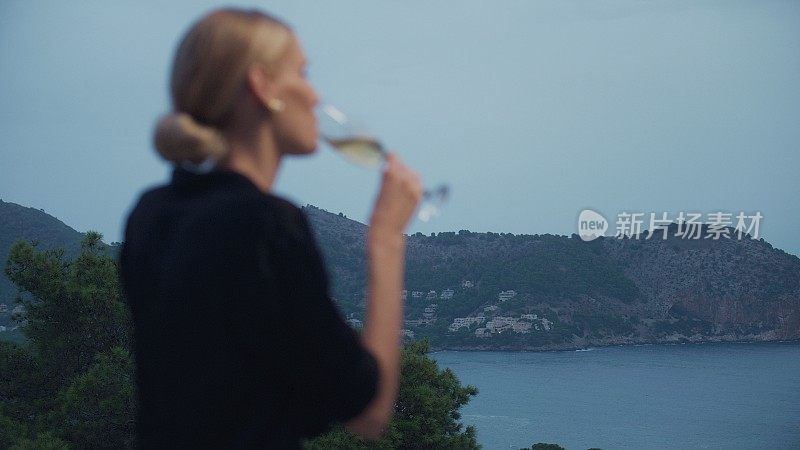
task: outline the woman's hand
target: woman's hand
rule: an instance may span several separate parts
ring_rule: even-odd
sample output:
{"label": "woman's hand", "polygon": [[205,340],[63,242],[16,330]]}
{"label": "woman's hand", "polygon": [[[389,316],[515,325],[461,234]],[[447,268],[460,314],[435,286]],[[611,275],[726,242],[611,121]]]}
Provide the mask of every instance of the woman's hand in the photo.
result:
{"label": "woman's hand", "polygon": [[403,321],[403,301],[401,296],[404,274],[405,240],[404,231],[422,197],[422,187],[419,177],[407,167],[391,152],[386,159],[381,188],[372,213],[368,241],[368,266],[369,280],[365,324],[361,337],[364,346],[375,357],[379,367],[379,377],[376,395],[366,408],[345,425],[349,430],[368,439],[378,439],[384,432],[392,416],[399,389],[401,332]]}
{"label": "woman's hand", "polygon": [[396,155],[389,153],[386,157],[386,164],[384,170],[381,188],[373,210],[370,222],[371,234],[378,234],[387,233],[392,234],[402,234],[408,224],[422,197],[423,189],[419,176],[400,161]]}

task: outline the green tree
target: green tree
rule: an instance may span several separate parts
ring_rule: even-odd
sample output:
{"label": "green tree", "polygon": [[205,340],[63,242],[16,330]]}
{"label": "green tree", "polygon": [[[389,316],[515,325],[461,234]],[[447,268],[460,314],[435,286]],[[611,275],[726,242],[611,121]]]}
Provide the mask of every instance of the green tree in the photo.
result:
{"label": "green tree", "polygon": [[107,448],[120,449],[133,447],[135,409],[134,376],[134,361],[129,351],[120,347],[115,347],[108,351],[96,355],[95,362],[86,372],[76,377],[69,386],[60,392],[52,416],[52,422],[60,436],[66,437],[78,449],[88,449]]}
{"label": "green tree", "polygon": [[4,449],[9,448],[13,445],[26,437],[27,433],[27,428],[23,423],[10,418],[0,413],[0,448]]}
{"label": "green tree", "polygon": [[35,243],[17,242],[11,248],[5,271],[19,289],[18,301],[24,305],[25,312],[19,318],[27,344],[0,343],[0,426],[0,447],[9,448],[14,441],[17,448],[128,448],[132,445],[134,409],[133,361],[128,350],[132,333],[129,311],[121,296],[116,262],[107,252],[99,233],[89,231],[82,241],[79,255],[72,261],[65,261],[63,250],[38,250]]}
{"label": "green tree", "polygon": [[565,448],[559,445],[550,443],[536,443],[531,446],[531,450],[565,450]]}
{"label": "green tree", "polygon": [[25,305],[25,312],[20,319],[25,322],[24,333],[48,373],[48,377],[62,387],[74,376],[86,370],[97,353],[116,346],[129,347],[131,327],[128,309],[122,300],[118,279],[116,262],[107,254],[99,232],[88,232],[81,243],[81,250],[75,261],[65,262],[63,249],[38,251],[35,246],[20,240],[11,247],[5,272],[22,292],[31,295],[19,295],[18,300]]}
{"label": "green tree", "polygon": [[22,421],[26,421],[36,413],[37,407],[31,400],[41,397],[45,392],[45,381],[41,375],[40,367],[37,359],[32,356],[26,349],[14,343],[8,342],[0,342],[0,413],[4,414],[11,418]]}
{"label": "green tree", "polygon": [[340,427],[335,428],[327,434],[311,441],[306,444],[306,450],[319,450],[332,448],[357,450],[364,449],[417,449],[421,448],[462,450],[479,449],[473,426],[464,427],[459,421],[461,417],[459,409],[468,403],[469,399],[477,394],[477,389],[472,386],[462,386],[451,369],[440,370],[436,362],[427,355],[430,349],[428,340],[412,342],[404,348],[401,357],[401,379],[399,393],[394,415],[383,438],[376,442],[364,442]]}
{"label": "green tree", "polygon": [[67,442],[61,439],[53,433],[48,431],[46,431],[36,435],[33,439],[24,438],[14,445],[10,447],[10,450],[69,450],[70,448]]}

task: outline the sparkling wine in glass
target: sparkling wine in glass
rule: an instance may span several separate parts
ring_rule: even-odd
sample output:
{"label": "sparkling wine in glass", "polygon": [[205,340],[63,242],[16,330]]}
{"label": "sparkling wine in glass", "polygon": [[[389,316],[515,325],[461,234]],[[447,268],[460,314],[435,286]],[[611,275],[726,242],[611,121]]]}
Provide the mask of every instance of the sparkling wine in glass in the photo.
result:
{"label": "sparkling wine in glass", "polygon": [[[348,160],[353,163],[368,168],[379,168],[385,161],[387,153],[380,141],[370,134],[352,123],[344,113],[334,106],[329,104],[322,104],[319,109],[319,126],[321,138]],[[445,183],[433,189],[426,189],[423,194],[423,201],[416,216],[423,222],[427,222],[439,213],[449,196],[449,188]]]}

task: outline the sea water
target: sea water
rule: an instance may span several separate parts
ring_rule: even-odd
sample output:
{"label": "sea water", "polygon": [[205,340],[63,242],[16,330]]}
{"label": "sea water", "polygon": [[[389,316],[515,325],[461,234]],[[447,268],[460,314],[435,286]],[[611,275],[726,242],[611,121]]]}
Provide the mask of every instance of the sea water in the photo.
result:
{"label": "sea water", "polygon": [[476,386],[480,391],[462,410],[462,423],[476,426],[478,439],[485,449],[518,449],[539,442],[558,443],[569,450],[596,447],[607,449],[800,449],[800,342],[774,343],[656,345],[596,348],[585,351],[538,352],[435,352],[431,355],[442,366],[453,370],[462,383]]}

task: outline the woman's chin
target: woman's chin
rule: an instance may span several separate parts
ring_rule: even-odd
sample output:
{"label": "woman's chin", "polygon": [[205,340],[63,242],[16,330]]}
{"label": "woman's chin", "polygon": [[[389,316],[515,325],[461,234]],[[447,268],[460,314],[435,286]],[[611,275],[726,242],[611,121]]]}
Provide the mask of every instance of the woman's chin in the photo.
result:
{"label": "woman's chin", "polygon": [[312,154],[316,153],[319,145],[317,141],[315,139],[314,141],[309,143],[308,145],[304,147],[305,151],[302,153],[307,154]]}
{"label": "woman's chin", "polygon": [[292,148],[291,151],[285,153],[298,156],[311,155],[317,152],[318,147],[318,143],[314,142],[313,144],[307,144],[297,145]]}

